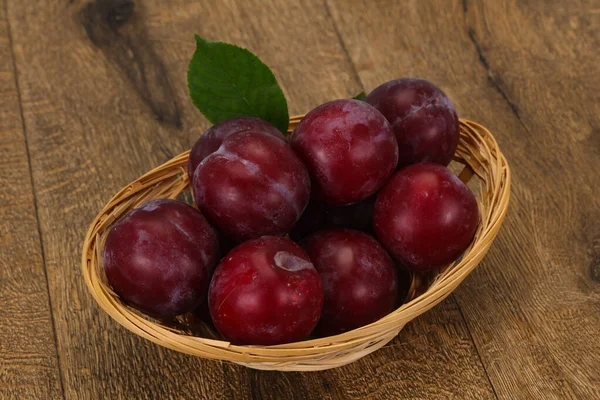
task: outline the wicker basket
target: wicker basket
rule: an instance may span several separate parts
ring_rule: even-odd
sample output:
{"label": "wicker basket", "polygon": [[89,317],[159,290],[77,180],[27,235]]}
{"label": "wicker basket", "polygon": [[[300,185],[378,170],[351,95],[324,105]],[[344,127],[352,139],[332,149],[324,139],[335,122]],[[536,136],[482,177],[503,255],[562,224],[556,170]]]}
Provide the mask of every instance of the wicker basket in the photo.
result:
{"label": "wicker basket", "polygon": [[[407,301],[399,308],[372,324],[334,336],[275,346],[246,346],[234,345],[220,339],[207,325],[184,316],[173,321],[159,321],[144,315],[123,303],[108,285],[102,266],[102,253],[109,228],[118,218],[140,204],[156,198],[176,198],[188,185],[186,167],[189,151],[180,155],[146,174],[124,188],[110,200],[91,224],[83,246],[82,264],[85,281],[91,293],[101,308],[119,323],[134,333],[165,347],[200,357],[230,361],[256,369],[290,371],[324,370],[348,364],[378,349],[393,339],[408,322],[435,306],[451,293],[482,259],[499,231],[509,203],[511,178],[508,164],[491,133],[479,124],[465,120],[460,120],[460,140],[454,161],[464,166],[458,177],[466,183],[475,176],[479,182],[470,182],[472,187],[479,186],[477,196],[480,209],[481,219],[474,241],[461,259],[434,276],[414,276]],[[289,130],[293,130],[303,116],[291,118]]]}

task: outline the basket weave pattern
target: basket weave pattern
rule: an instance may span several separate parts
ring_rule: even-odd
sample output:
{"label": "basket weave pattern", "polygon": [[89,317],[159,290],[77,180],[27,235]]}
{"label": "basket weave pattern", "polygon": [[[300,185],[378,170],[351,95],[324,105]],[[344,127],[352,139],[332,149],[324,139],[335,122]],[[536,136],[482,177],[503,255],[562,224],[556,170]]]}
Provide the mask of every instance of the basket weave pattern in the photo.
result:
{"label": "basket weave pattern", "polygon": [[[247,346],[233,345],[211,334],[214,338],[202,337],[176,321],[168,322],[155,320],[142,314],[123,303],[108,285],[102,264],[102,254],[105,239],[112,224],[123,215],[134,208],[152,199],[177,197],[189,184],[186,167],[189,151],[174,158],[144,175],[124,188],[112,198],[96,217],[90,227],[84,241],[82,263],[84,279],[92,295],[101,308],[119,323],[132,332],[165,347],[181,352],[205,358],[226,360],[257,369],[291,371],[323,370],[348,364],[378,349],[393,339],[408,322],[438,304],[456,288],[483,258],[497,234],[507,211],[510,195],[510,168],[491,133],[479,124],[465,120],[460,120],[460,140],[454,160],[465,166],[458,177],[465,182],[473,178],[479,180],[479,191],[476,195],[480,211],[480,223],[474,240],[461,259],[429,279],[417,277],[413,280],[408,301],[390,314],[371,324],[339,335],[274,346]],[[289,131],[293,130],[303,116],[291,118]]]}

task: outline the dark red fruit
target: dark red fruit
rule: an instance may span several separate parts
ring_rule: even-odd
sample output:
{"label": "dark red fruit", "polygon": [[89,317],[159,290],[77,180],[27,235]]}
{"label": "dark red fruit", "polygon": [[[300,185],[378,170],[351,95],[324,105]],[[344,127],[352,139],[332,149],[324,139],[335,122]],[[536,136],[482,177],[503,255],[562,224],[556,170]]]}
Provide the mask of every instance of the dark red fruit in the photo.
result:
{"label": "dark red fruit", "polygon": [[210,313],[217,330],[228,340],[236,344],[271,345],[299,341],[307,337],[313,330],[321,314],[323,302],[323,291],[319,277],[311,261],[301,248],[290,240],[282,237],[267,236],[248,241],[235,248],[221,261],[214,274],[209,291],[209,303]]}
{"label": "dark red fruit", "polygon": [[373,220],[374,206],[376,200],[376,196],[372,196],[359,202],[348,205],[340,206],[331,206],[327,208],[326,221],[327,227],[331,229],[336,228],[343,228],[359,230],[365,232],[371,232]]}
{"label": "dark red fruit", "polygon": [[376,321],[389,313],[395,308],[398,298],[398,278],[396,269],[391,258],[376,240],[367,234],[353,230],[340,229],[324,231],[314,234],[304,243],[304,247],[318,272],[322,282],[325,297],[322,316],[316,330],[323,335],[331,335],[354,329]]}
{"label": "dark red fruit", "polygon": [[330,204],[348,204],[364,199],[377,191],[391,175],[397,164],[398,150],[390,125],[378,111],[364,102],[353,100],[336,100],[324,104],[310,111],[302,120],[290,137],[290,144],[305,163],[312,178],[316,194]]}
{"label": "dark red fruit", "polygon": [[218,260],[219,247],[216,235],[212,228],[201,214],[191,206],[175,200],[162,199],[149,202],[131,211],[114,224],[108,235],[104,251],[104,267],[108,281],[114,290],[123,300],[148,313],[164,317],[173,317],[193,310],[205,301],[211,274]]}
{"label": "dark red fruit", "polygon": [[326,228],[326,215],[327,205],[321,201],[317,200],[316,201],[313,196],[309,202],[305,210],[297,222],[289,233],[290,238],[295,241],[299,241],[315,232]]}
{"label": "dark red fruit", "polygon": [[409,270],[403,266],[396,264],[398,277],[398,306],[402,305],[408,301],[407,296],[409,292],[412,282],[412,277],[413,273]]}
{"label": "dark red fruit", "polygon": [[400,263],[415,271],[431,270],[449,264],[460,256],[470,244],[476,231],[479,219],[477,202],[473,194],[449,169],[438,164],[416,164],[398,171],[378,195],[375,206],[374,221],[374,230],[379,240]]}
{"label": "dark red fruit", "polygon": [[290,232],[290,238],[297,241],[321,230],[343,228],[359,230],[364,232],[371,233],[372,231],[374,207],[376,195],[349,205],[337,206],[329,205],[312,197],[305,211],[297,223]]}
{"label": "dark red fruit", "polygon": [[459,123],[455,108],[450,98],[439,88],[426,80],[411,78],[404,78],[387,82],[379,86],[368,95],[365,101],[379,110],[391,124],[398,143],[399,151],[398,168],[421,162],[431,162],[446,165],[450,162],[455,151],[459,140]]}
{"label": "dark red fruit", "polygon": [[232,134],[225,140],[218,151],[207,157],[196,170],[192,184],[197,204],[209,221],[220,231],[237,241],[241,241],[265,235],[281,235],[289,231],[299,218],[308,203],[310,195],[310,181],[308,173],[301,161],[285,142],[270,135],[252,132]]}
{"label": "dark red fruit", "polygon": [[191,182],[194,173],[200,162],[214,152],[218,150],[224,140],[232,134],[243,132],[256,132],[269,134],[282,140],[285,140],[284,135],[276,128],[267,122],[258,118],[246,117],[236,117],[217,123],[206,131],[197,141],[192,148],[190,154],[188,162],[188,174]]}

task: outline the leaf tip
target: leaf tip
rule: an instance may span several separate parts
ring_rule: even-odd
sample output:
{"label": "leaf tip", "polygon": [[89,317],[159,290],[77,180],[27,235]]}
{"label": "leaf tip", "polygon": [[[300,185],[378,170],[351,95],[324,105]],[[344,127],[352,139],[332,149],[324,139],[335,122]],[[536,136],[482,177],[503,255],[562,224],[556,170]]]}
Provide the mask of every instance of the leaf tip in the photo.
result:
{"label": "leaf tip", "polygon": [[366,95],[364,91],[360,92],[360,93],[353,97],[354,100],[364,101],[366,97]]}
{"label": "leaf tip", "polygon": [[197,34],[194,34],[195,41],[197,46],[203,45],[209,42],[208,40],[202,37]]}

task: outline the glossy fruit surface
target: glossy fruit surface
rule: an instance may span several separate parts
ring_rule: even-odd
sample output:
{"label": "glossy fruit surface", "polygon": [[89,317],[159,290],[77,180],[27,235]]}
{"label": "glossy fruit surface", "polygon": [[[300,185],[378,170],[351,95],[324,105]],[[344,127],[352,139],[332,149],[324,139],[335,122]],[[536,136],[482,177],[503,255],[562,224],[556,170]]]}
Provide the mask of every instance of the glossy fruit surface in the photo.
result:
{"label": "glossy fruit surface", "polygon": [[463,253],[472,241],[478,225],[479,218],[477,202],[472,192],[447,168],[438,164],[416,164],[399,170],[380,192],[376,200],[374,216],[374,230],[379,240],[400,263],[413,270],[418,271],[435,269],[451,263]]}
{"label": "glossy fruit surface", "polygon": [[331,204],[342,205],[359,201],[375,193],[391,175],[397,164],[398,148],[389,123],[378,111],[364,102],[355,100],[336,100],[324,104],[310,111],[295,129],[289,140],[290,144],[306,165],[310,173],[317,197]]}
{"label": "glossy fruit surface", "polygon": [[398,299],[398,277],[395,265],[389,255],[373,237],[355,230],[338,229],[318,232],[306,240],[303,245],[318,272],[322,282],[325,298],[322,316],[317,328],[318,333],[325,336],[336,334],[363,326],[375,321],[391,312],[396,306]]}
{"label": "glossy fruit surface", "polygon": [[209,305],[211,317],[218,331],[228,340],[236,344],[273,345],[303,340],[312,332],[321,314],[323,302],[323,290],[318,274],[305,252],[291,240],[282,237],[267,236],[247,241],[234,249],[221,261],[214,274],[209,291]]}
{"label": "glossy fruit surface", "polygon": [[194,310],[205,300],[211,275],[218,260],[219,247],[215,232],[202,215],[194,208],[177,200],[160,199],[151,201],[131,211],[114,224],[107,237],[103,257],[106,276],[113,289],[123,300],[148,313],[164,317],[173,317]]}
{"label": "glossy fruit surface", "polygon": [[252,132],[244,132],[229,136],[222,144],[219,150],[204,159],[195,172],[192,184],[195,199],[200,209],[211,223],[221,232],[229,236],[237,242],[266,235],[282,235],[290,230],[305,209],[310,197],[310,179],[306,168],[287,143],[270,135]]}
{"label": "glossy fruit surface", "polygon": [[446,165],[450,162],[455,151],[459,140],[459,123],[455,108],[450,98],[439,88],[426,80],[411,78],[403,78],[384,83],[371,92],[365,100],[381,112],[391,124],[398,143],[399,151],[398,168],[421,162],[431,162]]}
{"label": "glossy fruit surface", "polygon": [[246,117],[236,117],[220,122],[214,125],[205,132],[196,142],[191,150],[188,162],[188,174],[191,182],[194,173],[200,162],[214,152],[218,150],[224,140],[233,134],[243,132],[256,132],[269,134],[282,140],[285,140],[284,135],[276,128],[267,122],[258,118]]}

